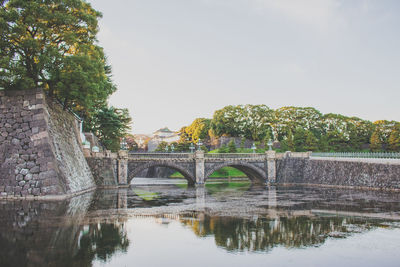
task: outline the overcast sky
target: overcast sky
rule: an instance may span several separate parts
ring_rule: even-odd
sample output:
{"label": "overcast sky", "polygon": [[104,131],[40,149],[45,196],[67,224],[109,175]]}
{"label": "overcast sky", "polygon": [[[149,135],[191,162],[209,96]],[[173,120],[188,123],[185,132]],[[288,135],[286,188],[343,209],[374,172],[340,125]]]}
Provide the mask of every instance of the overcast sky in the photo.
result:
{"label": "overcast sky", "polygon": [[150,133],[166,125],[172,130],[177,130],[182,126],[190,124],[197,117],[211,117],[214,111],[227,105],[246,104],[265,104],[272,108],[287,106],[312,106],[324,113],[337,113],[372,120],[384,119],[400,121],[400,1],[395,0],[146,0],[91,0],[93,7],[104,14],[100,22],[99,42],[104,48],[113,69],[113,79],[119,90],[111,97],[110,102],[113,106],[128,108],[133,119],[133,133]]}

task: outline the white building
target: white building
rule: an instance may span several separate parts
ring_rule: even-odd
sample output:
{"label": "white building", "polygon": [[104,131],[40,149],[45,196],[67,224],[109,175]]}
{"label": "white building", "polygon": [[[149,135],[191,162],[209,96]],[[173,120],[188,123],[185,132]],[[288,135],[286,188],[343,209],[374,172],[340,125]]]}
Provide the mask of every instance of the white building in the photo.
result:
{"label": "white building", "polygon": [[151,139],[148,143],[148,151],[150,152],[155,151],[158,146],[161,142],[166,142],[168,143],[177,142],[179,139],[180,138],[178,133],[170,130],[166,127],[165,127],[158,130],[153,133],[153,137]]}

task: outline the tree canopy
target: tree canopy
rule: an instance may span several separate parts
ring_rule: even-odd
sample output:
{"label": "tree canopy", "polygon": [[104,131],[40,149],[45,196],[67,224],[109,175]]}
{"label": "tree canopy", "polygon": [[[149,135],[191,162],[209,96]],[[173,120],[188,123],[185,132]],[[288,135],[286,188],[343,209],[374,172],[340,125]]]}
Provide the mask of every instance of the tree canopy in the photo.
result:
{"label": "tree canopy", "polygon": [[349,117],[338,114],[324,114],[312,107],[283,107],[275,110],[271,109],[264,105],[240,105],[234,106],[230,105],[214,112],[214,116],[210,123],[213,134],[217,137],[226,136],[247,138],[257,142],[264,141],[264,143],[269,140],[269,136],[275,140],[280,142],[283,150],[298,151],[304,151],[308,150],[319,151],[361,151],[369,148],[375,151],[380,151],[385,150],[396,151],[400,151],[399,136],[400,122],[380,120],[373,123],[356,117]]}
{"label": "tree canopy", "polygon": [[[97,132],[107,148],[115,148],[117,137],[129,127],[130,119],[127,111],[108,107],[107,99],[116,89],[111,79],[111,67],[107,64],[105,55],[102,48],[97,44],[96,35],[98,31],[98,20],[102,15],[84,0],[0,0],[0,89],[11,90],[41,88],[51,96],[61,101],[66,109],[68,108],[79,114],[85,121],[85,129]],[[110,121],[106,122],[107,117]]]}
{"label": "tree canopy", "polygon": [[107,64],[102,48],[96,44],[96,35],[98,31],[98,20],[101,16],[101,13],[93,9],[89,3],[81,0],[70,0],[66,1],[58,0],[29,1],[19,0],[2,0],[0,11],[0,86],[6,90],[19,89],[42,88],[48,91],[50,95],[54,95],[62,100],[66,106],[74,106],[81,110],[89,109],[98,102],[104,102],[111,93],[115,91],[115,87],[112,83],[110,77],[110,68]]}

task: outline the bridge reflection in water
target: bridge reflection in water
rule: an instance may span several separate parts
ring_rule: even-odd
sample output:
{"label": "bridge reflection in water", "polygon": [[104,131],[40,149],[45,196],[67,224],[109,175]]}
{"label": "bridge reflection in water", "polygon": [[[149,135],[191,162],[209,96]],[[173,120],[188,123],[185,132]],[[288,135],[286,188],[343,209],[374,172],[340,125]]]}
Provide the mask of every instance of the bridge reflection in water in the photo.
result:
{"label": "bridge reflection in water", "polygon": [[[139,220],[151,220],[161,224],[177,223],[183,226],[182,231],[192,230],[198,237],[213,237],[216,245],[232,252],[241,251],[266,252],[277,246],[283,246],[289,248],[302,248],[321,245],[329,238],[344,238],[351,234],[368,231],[377,227],[388,227],[388,219],[400,221],[399,210],[399,196],[381,192],[359,192],[318,189],[248,187],[243,191],[226,192],[222,195],[213,188],[201,187],[185,189],[168,186],[140,187],[136,194],[132,188],[113,190],[101,190],[62,202],[17,201],[0,203],[0,258],[1,266],[91,266],[94,261],[105,262],[118,253],[128,253],[134,249],[135,239],[130,239],[127,225]],[[359,202],[355,201],[351,207],[348,202],[348,198],[364,200]],[[143,192],[154,197],[143,197]],[[154,244],[154,250],[163,249]],[[346,212],[346,216],[337,215],[341,212]],[[395,216],[390,218],[385,218],[385,214]],[[375,210],[373,213],[368,212],[373,206]],[[330,215],[329,211],[334,211],[335,215]],[[328,211],[321,217],[323,210]]]}

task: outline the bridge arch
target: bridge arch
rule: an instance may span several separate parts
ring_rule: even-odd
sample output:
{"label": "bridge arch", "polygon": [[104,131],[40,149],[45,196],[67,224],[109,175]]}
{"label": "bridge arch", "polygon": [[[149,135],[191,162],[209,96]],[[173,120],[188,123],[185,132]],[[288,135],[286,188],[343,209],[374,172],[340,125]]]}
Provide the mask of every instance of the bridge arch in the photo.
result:
{"label": "bridge arch", "polygon": [[206,170],[204,180],[204,182],[208,179],[211,174],[220,169],[224,167],[233,167],[241,171],[254,183],[265,183],[267,178],[266,176],[266,172],[262,169],[261,168],[249,163],[243,162],[236,162],[230,161],[232,162],[226,162],[214,165]]}
{"label": "bridge arch", "polygon": [[192,185],[194,184],[196,180],[193,174],[188,171],[188,170],[181,166],[172,162],[147,162],[135,167],[131,169],[130,168],[128,163],[128,180],[127,178],[128,185],[136,175],[146,169],[153,167],[165,167],[173,169],[181,173],[188,182],[188,184]]}

